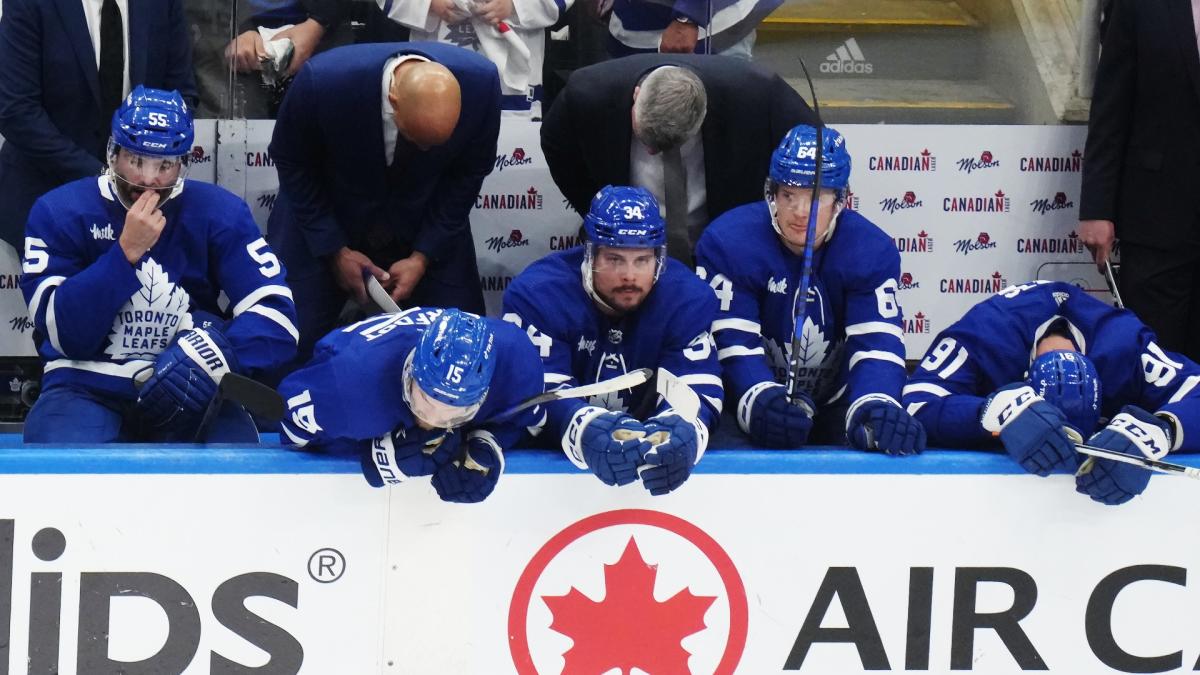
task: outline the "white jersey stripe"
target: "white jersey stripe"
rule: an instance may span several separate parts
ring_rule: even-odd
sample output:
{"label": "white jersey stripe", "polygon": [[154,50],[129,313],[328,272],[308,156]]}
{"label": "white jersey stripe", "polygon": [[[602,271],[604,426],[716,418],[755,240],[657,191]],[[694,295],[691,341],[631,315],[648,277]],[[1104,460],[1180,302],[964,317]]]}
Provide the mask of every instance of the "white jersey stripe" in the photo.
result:
{"label": "white jersey stripe", "polygon": [[248,312],[258,314],[278,324],[298,343],[299,335],[298,329],[287,318],[283,313],[272,308],[259,305],[254,305],[247,309]]}
{"label": "white jersey stripe", "polygon": [[232,315],[236,317],[266,297],[273,295],[279,295],[293,301],[293,296],[291,291],[287,286],[273,285],[269,285],[258,288],[243,298],[233,309]]}
{"label": "white jersey stripe", "polygon": [[903,390],[903,395],[907,395],[911,393],[927,393],[932,394],[938,397],[945,397],[949,396],[953,393],[945,388],[932,383],[918,382],[906,385]]}
{"label": "white jersey stripe", "polygon": [[721,319],[713,321],[711,328],[711,332],[715,333],[724,330],[736,330],[761,335],[761,326],[759,323],[739,318],[731,318],[727,319]]}
{"label": "white jersey stripe", "polygon": [[866,350],[853,353],[849,362],[848,369],[851,369],[858,363],[865,360],[880,360],[895,363],[902,367],[906,366],[905,361],[899,356],[891,352],[880,350]]}
{"label": "white jersey stripe", "polygon": [[892,335],[899,339],[903,340],[903,332],[901,327],[886,322],[878,321],[871,321],[850,325],[846,327],[845,332],[847,336],[851,336],[878,333]]}
{"label": "white jersey stripe", "polygon": [[43,296],[47,291],[60,285],[66,280],[66,276],[52,276],[44,279],[38,286],[29,304],[29,315],[31,319],[35,320],[39,311]]}
{"label": "white jersey stripe", "polygon": [[764,355],[765,351],[762,347],[750,348],[742,346],[732,346],[718,350],[717,355],[719,360],[724,360],[727,358],[741,356]]}

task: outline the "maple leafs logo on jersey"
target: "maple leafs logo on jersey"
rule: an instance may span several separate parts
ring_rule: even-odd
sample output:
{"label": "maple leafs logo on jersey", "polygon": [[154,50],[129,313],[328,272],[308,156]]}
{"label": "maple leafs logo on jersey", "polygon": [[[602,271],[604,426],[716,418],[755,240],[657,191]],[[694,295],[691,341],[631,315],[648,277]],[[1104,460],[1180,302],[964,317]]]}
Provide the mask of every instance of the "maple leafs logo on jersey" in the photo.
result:
{"label": "maple leafs logo on jersey", "polygon": [[574,645],[564,653],[564,673],[603,673],[617,668],[621,673],[632,673],[634,668],[647,673],[689,673],[688,662],[691,655],[681,644],[683,639],[707,629],[704,616],[717,597],[695,595],[685,586],[661,603],[655,596],[658,566],[644,561],[634,538],[632,536],[616,564],[604,564],[605,596],[595,601],[574,587],[563,596],[542,596],[553,617],[550,629],[570,638]]}
{"label": "maple leafs logo on jersey", "polygon": [[601,407],[607,410],[612,411],[627,412],[628,407],[619,392],[612,391],[590,396],[587,402],[591,405]]}
{"label": "maple leafs logo on jersey", "polygon": [[190,297],[184,289],[174,284],[160,265],[150,257],[135,272],[142,285],[116,315],[105,350],[114,360],[137,359],[153,359],[170,344],[181,323],[190,303]]}

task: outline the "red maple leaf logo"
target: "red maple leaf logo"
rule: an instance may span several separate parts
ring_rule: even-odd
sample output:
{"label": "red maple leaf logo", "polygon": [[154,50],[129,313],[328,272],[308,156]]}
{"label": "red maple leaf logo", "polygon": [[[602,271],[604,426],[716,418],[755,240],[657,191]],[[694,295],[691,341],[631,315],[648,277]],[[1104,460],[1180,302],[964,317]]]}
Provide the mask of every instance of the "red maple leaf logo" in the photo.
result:
{"label": "red maple leaf logo", "polygon": [[925,316],[922,312],[918,311],[914,316],[914,318],[919,320],[925,318]]}
{"label": "red maple leaf logo", "polygon": [[921,154],[923,156],[928,156],[931,154],[929,150],[928,149],[924,149]]}
{"label": "red maple leaf logo", "polygon": [[1071,239],[1075,239],[1079,236],[1076,231],[1073,230],[1073,231],[1069,233],[1068,237]]}
{"label": "red maple leaf logo", "polygon": [[536,187],[532,186],[527,190],[527,194],[534,195],[538,194]]}
{"label": "red maple leaf logo", "polygon": [[992,276],[993,279],[997,279],[997,280],[1002,278],[1002,274],[997,271],[995,271]]}
{"label": "red maple leaf logo", "polygon": [[716,597],[696,596],[686,587],[664,602],[658,602],[654,596],[657,567],[644,561],[632,536],[616,564],[604,565],[606,597],[596,602],[574,587],[564,596],[542,596],[553,616],[551,629],[572,639],[574,644],[564,655],[563,675],[599,674],[617,667],[626,675],[635,667],[649,673],[687,673],[689,654],[681,645],[681,639],[705,629],[704,616]]}
{"label": "red maple leaf logo", "polygon": [[928,236],[926,232],[923,230],[918,233],[918,238],[924,239]]}

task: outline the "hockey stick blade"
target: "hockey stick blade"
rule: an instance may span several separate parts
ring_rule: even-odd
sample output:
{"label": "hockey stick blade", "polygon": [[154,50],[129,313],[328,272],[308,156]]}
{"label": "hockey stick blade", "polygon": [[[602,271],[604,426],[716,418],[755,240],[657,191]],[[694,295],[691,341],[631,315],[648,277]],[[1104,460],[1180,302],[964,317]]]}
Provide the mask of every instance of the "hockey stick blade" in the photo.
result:
{"label": "hockey stick blade", "polygon": [[234,373],[228,373],[222,377],[219,387],[219,396],[239,404],[254,415],[272,422],[277,422],[283,418],[285,411],[285,406],[282,396],[275,390],[264,384],[245,376]]}
{"label": "hockey stick blade", "polygon": [[699,397],[694,390],[675,375],[664,368],[658,368],[656,387],[657,391],[674,411],[689,422],[693,422],[698,419],[701,406]]}
{"label": "hockey stick blade", "polygon": [[388,313],[397,313],[401,311],[400,307],[396,303],[373,275],[369,271],[364,269],[363,273],[364,281],[369,298],[378,306],[381,311]]}
{"label": "hockey stick blade", "polygon": [[603,381],[581,386],[555,390],[534,396],[491,417],[488,421],[494,421],[506,419],[523,410],[551,401],[572,398],[581,398],[635,387],[649,381],[653,374],[650,368],[642,368]]}
{"label": "hockey stick blade", "polygon": [[1090,456],[1117,461],[1164,473],[1184,475],[1196,479],[1200,479],[1200,469],[1169,462],[1130,455],[1103,448],[1077,443],[1075,446],[1078,452]]}

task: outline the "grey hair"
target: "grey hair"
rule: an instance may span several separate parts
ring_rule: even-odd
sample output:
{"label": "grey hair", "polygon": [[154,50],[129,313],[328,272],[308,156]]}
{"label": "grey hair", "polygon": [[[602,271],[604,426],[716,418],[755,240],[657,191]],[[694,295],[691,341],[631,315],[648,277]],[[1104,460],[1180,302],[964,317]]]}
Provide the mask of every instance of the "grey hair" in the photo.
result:
{"label": "grey hair", "polygon": [[697,75],[687,68],[676,66],[663,66],[652,71],[642,80],[634,105],[634,114],[637,124],[636,132],[639,140],[653,150],[661,152],[681,145],[700,130],[707,111],[707,95],[703,84]]}

